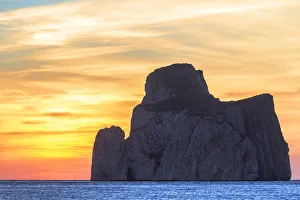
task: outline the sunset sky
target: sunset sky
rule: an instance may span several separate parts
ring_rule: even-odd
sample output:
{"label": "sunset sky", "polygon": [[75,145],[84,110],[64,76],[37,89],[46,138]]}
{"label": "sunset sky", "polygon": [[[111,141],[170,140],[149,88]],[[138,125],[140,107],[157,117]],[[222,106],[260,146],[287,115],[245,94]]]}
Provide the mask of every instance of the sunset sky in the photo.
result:
{"label": "sunset sky", "polygon": [[156,68],[179,62],[191,63],[198,69],[202,69],[209,86],[210,92],[222,100],[235,100],[267,92],[273,94],[277,112],[284,136],[289,145],[293,179],[300,179],[300,19],[300,0],[294,0],[150,0],[0,0],[0,179],[90,179],[90,173],[92,146],[97,132],[100,128],[112,125],[122,126],[128,137],[131,113],[134,106],[140,102],[144,94],[144,84],[147,75]]}

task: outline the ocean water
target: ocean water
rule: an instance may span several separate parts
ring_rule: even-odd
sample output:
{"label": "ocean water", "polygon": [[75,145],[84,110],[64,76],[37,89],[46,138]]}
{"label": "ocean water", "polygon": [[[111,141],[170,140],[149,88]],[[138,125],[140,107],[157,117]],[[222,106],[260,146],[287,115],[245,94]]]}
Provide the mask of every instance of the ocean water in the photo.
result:
{"label": "ocean water", "polygon": [[111,199],[115,200],[122,199],[157,199],[161,200],[166,199],[216,199],[279,199],[300,200],[300,181],[276,182],[101,182],[79,181],[0,181],[0,200],[13,199],[13,200],[60,199],[79,199]]}

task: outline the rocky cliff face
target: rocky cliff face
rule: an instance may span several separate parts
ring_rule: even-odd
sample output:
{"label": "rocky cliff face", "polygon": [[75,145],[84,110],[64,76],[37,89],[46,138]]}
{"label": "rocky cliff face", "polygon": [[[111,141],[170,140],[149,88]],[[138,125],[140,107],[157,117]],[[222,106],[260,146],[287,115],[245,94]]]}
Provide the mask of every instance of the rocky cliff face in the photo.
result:
{"label": "rocky cliff face", "polygon": [[289,180],[291,175],[288,151],[288,146],[282,135],[280,127],[274,108],[273,98],[269,93],[234,102],[222,102],[210,94],[202,72],[195,70],[191,64],[174,64],[154,71],[147,78],[145,88],[146,94],[141,104],[137,105],[133,111],[130,136],[124,141],[124,132],[115,128],[100,130],[96,138],[93,155],[92,174],[92,180]]}
{"label": "rocky cliff face", "polygon": [[118,181],[127,179],[127,161],[126,148],[124,139],[125,135],[123,131],[118,127],[112,126],[110,129],[106,128],[99,131],[96,137],[94,145],[92,161],[92,169],[91,180],[114,180]]}

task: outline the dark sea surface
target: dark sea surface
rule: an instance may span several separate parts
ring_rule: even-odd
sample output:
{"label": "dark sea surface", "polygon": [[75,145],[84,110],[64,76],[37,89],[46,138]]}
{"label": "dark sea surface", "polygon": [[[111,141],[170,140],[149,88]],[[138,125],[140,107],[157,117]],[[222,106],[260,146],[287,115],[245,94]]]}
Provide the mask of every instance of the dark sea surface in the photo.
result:
{"label": "dark sea surface", "polygon": [[54,199],[111,199],[115,200],[122,199],[185,199],[183,200],[192,199],[279,199],[300,200],[300,181],[278,182],[101,182],[79,181],[0,181],[0,200],[13,199],[19,200]]}

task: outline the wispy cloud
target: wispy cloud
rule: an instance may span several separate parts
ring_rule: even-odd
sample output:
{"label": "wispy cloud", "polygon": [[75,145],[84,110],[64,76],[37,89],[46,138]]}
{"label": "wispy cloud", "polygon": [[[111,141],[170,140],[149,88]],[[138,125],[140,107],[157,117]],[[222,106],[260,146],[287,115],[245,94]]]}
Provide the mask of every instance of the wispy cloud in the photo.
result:
{"label": "wispy cloud", "polygon": [[22,121],[22,124],[27,125],[40,125],[46,123],[42,121]]}
{"label": "wispy cloud", "polygon": [[[270,91],[268,92],[275,96],[281,98],[296,98],[300,97],[300,89],[296,89],[298,90],[290,91]],[[223,95],[222,96],[235,99],[237,98],[246,97],[250,97],[255,95],[259,91],[247,91],[243,92],[241,91],[239,92],[230,92],[226,93]],[[259,92],[262,93],[264,92]]]}

